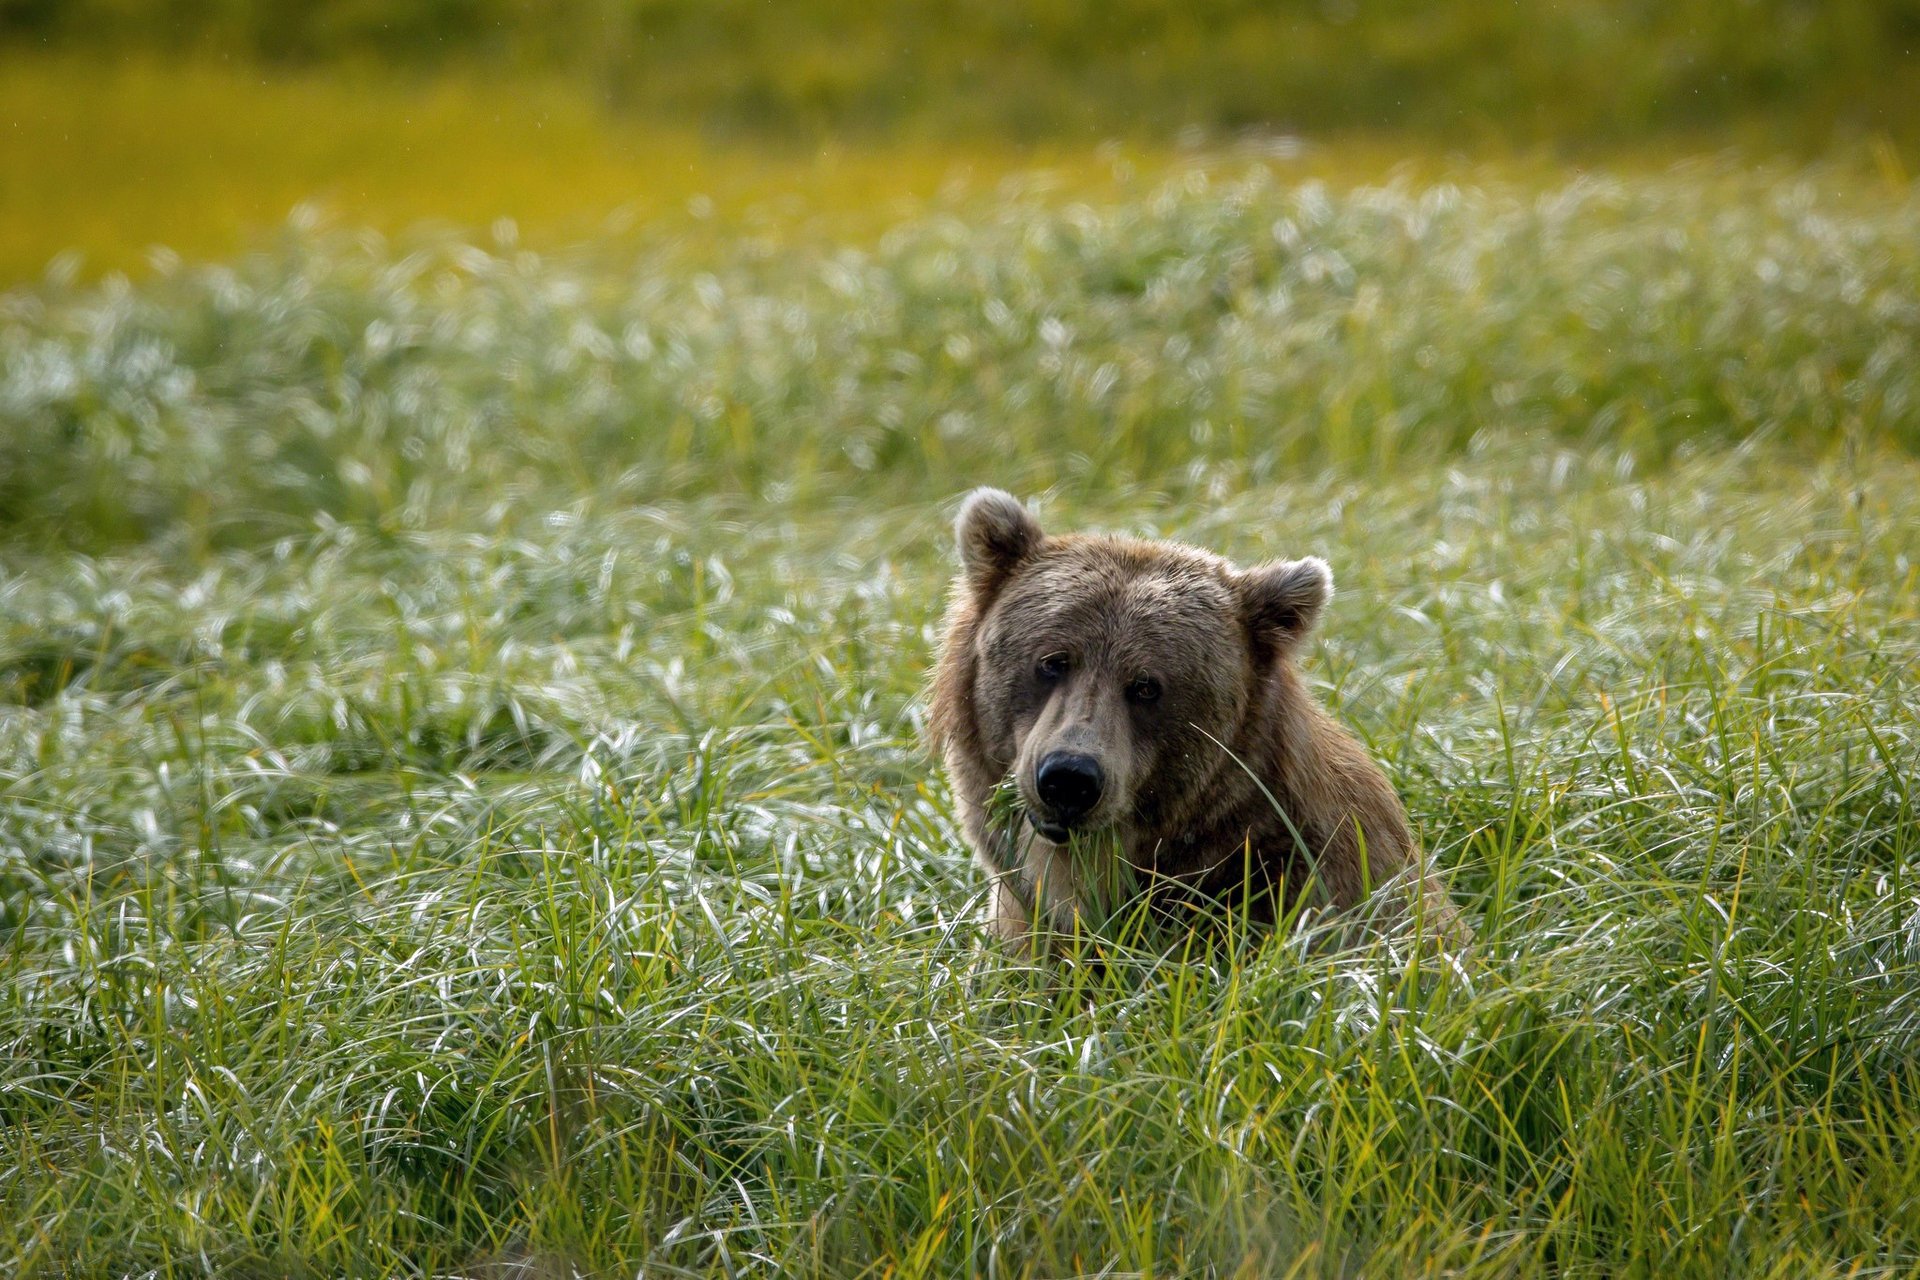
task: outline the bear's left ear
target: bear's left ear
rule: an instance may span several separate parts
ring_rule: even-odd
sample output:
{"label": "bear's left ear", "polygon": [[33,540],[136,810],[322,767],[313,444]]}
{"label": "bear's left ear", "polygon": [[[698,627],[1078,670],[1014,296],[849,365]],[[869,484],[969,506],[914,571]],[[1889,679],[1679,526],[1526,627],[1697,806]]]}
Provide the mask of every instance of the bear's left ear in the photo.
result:
{"label": "bear's left ear", "polygon": [[1275,650],[1287,647],[1310,633],[1334,588],[1328,563],[1316,556],[1296,560],[1270,562],[1240,574],[1243,605],[1252,635],[1260,647]]}
{"label": "bear's left ear", "polygon": [[980,597],[992,593],[1010,572],[1037,549],[1045,536],[1037,521],[1014,496],[998,488],[982,487],[967,495],[954,525],[961,563],[970,588]]}

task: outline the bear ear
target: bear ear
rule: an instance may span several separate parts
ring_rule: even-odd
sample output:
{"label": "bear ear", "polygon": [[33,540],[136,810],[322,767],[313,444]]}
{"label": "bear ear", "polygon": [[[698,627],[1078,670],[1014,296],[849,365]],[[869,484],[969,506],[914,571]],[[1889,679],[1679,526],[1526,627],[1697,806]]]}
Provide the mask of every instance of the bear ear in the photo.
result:
{"label": "bear ear", "polygon": [[1334,589],[1328,563],[1315,556],[1296,560],[1271,562],[1246,571],[1241,576],[1244,605],[1250,629],[1259,647],[1271,651],[1284,648],[1304,637],[1313,627]]}
{"label": "bear ear", "polygon": [[989,592],[1038,547],[1045,537],[1037,521],[1014,496],[998,488],[984,487],[972,491],[963,502],[956,521],[955,531],[962,568],[970,587],[977,593]]}

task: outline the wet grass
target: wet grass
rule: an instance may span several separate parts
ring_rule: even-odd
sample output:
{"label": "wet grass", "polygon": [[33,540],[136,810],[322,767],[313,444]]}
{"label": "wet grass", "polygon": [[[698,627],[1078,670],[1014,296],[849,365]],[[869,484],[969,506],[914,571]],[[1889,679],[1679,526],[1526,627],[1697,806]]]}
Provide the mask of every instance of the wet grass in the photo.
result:
{"label": "wet grass", "polygon": [[[795,1275],[1913,1275],[1920,1266],[1920,825],[1920,462],[1915,462],[1913,198],[1712,169],[1529,189],[1307,189],[1240,167],[1089,205],[1012,192],[911,218],[867,250],[571,256],[321,235],[236,266],[7,298],[0,391],[8,531],[0,557],[0,1255],[27,1274]],[[1188,537],[1239,556],[1324,553],[1340,583],[1310,675],[1385,762],[1481,939],[1451,968],[1390,937],[1342,949],[1295,935],[1199,963],[1031,974],[995,953],[975,924],[981,891],[919,740],[952,495],[984,480],[1050,492],[1049,520]]]}

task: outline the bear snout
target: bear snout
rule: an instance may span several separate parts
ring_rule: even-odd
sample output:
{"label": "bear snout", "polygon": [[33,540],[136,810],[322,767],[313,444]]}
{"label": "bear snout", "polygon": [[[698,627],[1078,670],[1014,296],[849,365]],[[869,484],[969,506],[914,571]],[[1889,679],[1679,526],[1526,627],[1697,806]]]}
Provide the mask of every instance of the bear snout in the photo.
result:
{"label": "bear snout", "polygon": [[1035,770],[1034,789],[1044,813],[1032,814],[1033,823],[1043,836],[1056,839],[1081,822],[1098,806],[1106,787],[1105,771],[1097,759],[1087,754],[1067,751],[1053,751],[1042,757]]}

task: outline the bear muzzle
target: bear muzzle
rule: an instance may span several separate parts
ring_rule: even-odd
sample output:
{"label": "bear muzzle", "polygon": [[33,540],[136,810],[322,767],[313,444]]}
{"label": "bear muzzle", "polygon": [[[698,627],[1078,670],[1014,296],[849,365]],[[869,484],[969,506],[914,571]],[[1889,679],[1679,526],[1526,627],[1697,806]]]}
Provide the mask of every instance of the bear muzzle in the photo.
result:
{"label": "bear muzzle", "polygon": [[1042,757],[1034,771],[1033,788],[1038,803],[1027,808],[1028,821],[1039,835],[1056,843],[1064,843],[1073,829],[1081,825],[1098,807],[1107,786],[1106,773],[1098,759],[1088,754],[1066,751],[1053,751]]}

